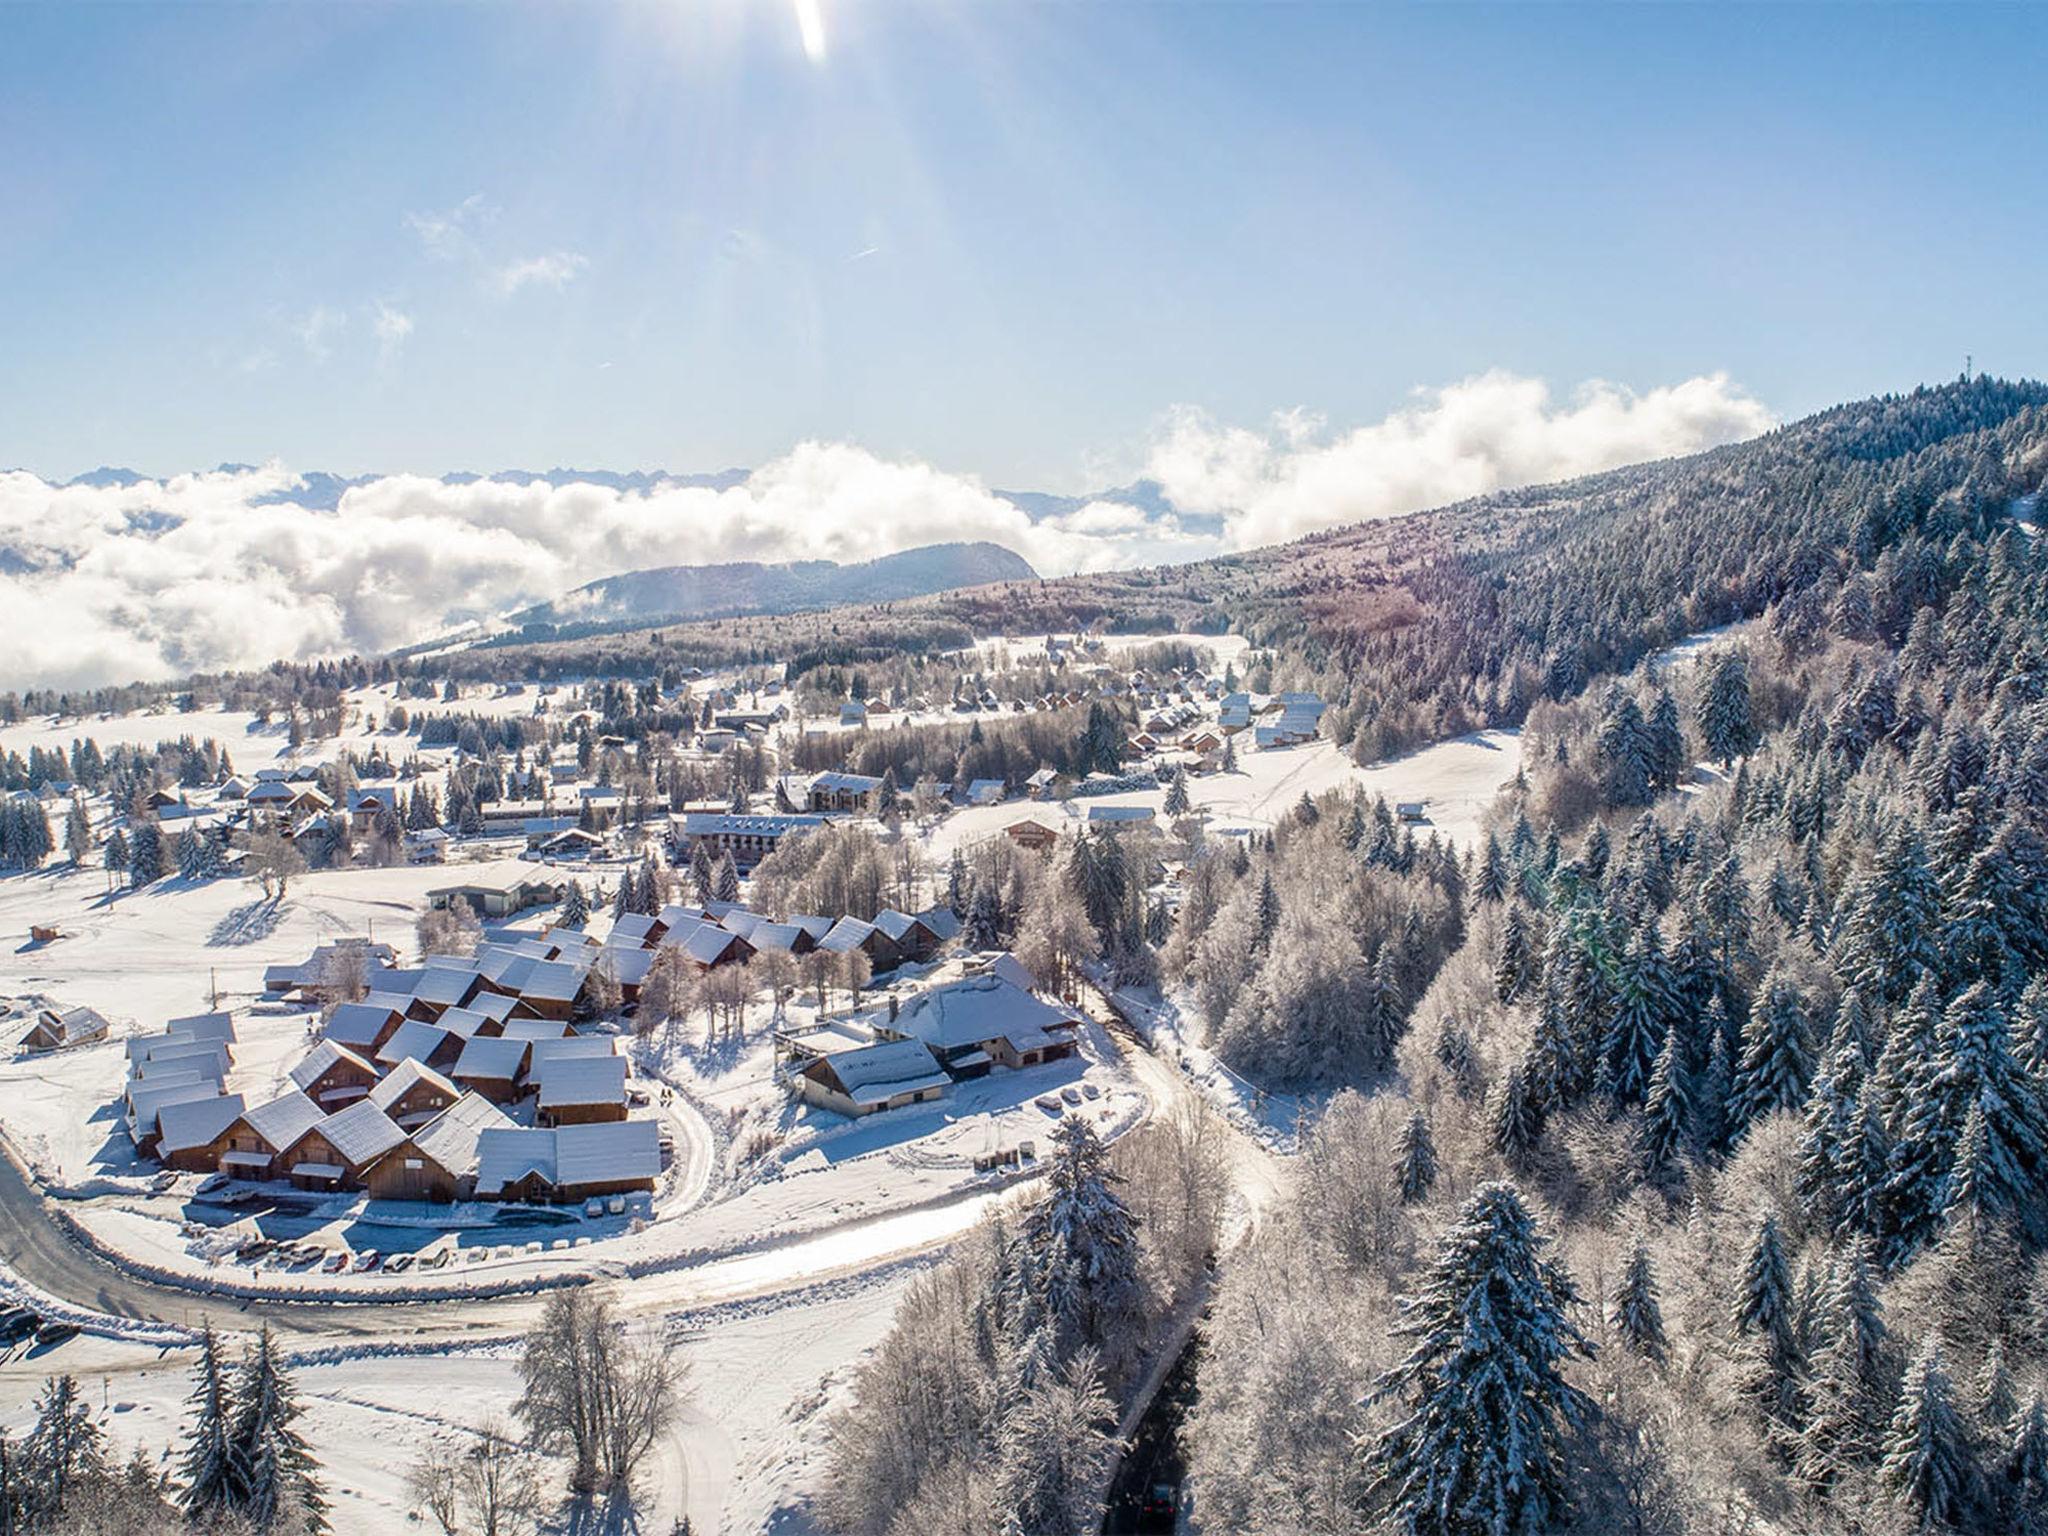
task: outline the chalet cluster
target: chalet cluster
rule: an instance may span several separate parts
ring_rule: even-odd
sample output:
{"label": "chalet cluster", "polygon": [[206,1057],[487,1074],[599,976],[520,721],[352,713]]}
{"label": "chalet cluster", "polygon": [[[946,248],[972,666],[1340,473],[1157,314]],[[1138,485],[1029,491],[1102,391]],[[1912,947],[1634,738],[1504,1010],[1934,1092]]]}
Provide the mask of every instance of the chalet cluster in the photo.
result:
{"label": "chalet cluster", "polygon": [[[482,946],[474,956],[431,957],[419,968],[396,968],[382,946],[330,946],[299,966],[273,967],[265,981],[281,997],[316,995],[339,974],[360,973],[367,994],[335,1007],[313,1049],[292,1069],[288,1091],[252,1108],[223,1090],[233,1032],[226,1014],[176,1022],[161,1036],[130,1043],[138,1079],[128,1092],[137,1147],[173,1168],[289,1183],[308,1190],[362,1190],[377,1198],[445,1201],[465,1198],[574,1200],[653,1189],[663,1162],[657,1123],[629,1118],[628,1069],[610,1037],[572,1034],[569,1015],[600,950],[580,933],[556,928],[540,938]],[[158,1072],[171,1080],[159,1090],[149,1079]]]}
{"label": "chalet cluster", "polygon": [[847,1025],[784,1035],[778,1042],[789,1058],[788,1084],[805,1101],[852,1117],[938,1098],[950,1083],[985,1076],[995,1066],[1017,1069],[1076,1056],[1082,1016],[1049,1003],[1032,993],[1030,976],[1012,955],[976,957],[965,976],[927,990],[862,1027]]}
{"label": "chalet cluster", "polygon": [[703,906],[671,904],[655,915],[629,914],[618,919],[607,938],[604,953],[626,1001],[634,1001],[656,953],[664,947],[679,949],[698,970],[745,961],[764,951],[780,951],[799,958],[817,951],[864,953],[874,974],[926,960],[959,930],[956,918],[943,906],[915,915],[884,908],[871,921],[849,916],[835,918],[803,914],[774,921],[735,903],[712,902]]}

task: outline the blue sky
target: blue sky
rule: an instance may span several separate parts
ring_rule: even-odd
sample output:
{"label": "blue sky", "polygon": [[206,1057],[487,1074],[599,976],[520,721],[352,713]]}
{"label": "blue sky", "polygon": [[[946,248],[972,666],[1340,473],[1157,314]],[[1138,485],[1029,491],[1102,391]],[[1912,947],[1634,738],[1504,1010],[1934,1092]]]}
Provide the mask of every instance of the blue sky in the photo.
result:
{"label": "blue sky", "polygon": [[789,0],[681,0],[630,6],[203,4],[0,6],[0,462],[55,477],[111,462],[159,473],[235,459],[351,472],[566,465],[704,470],[765,463],[805,439],[844,441],[1006,485],[1081,490],[1136,473],[1174,406],[1261,430],[1276,411],[1305,407],[1339,429],[1376,421],[1429,388],[1497,369],[1567,390],[1596,377],[1642,391],[1717,372],[1779,416],[1980,366],[2013,375],[2048,372],[2042,75],[2048,7],[1846,7],[854,4],[822,0],[823,57],[806,54]]}

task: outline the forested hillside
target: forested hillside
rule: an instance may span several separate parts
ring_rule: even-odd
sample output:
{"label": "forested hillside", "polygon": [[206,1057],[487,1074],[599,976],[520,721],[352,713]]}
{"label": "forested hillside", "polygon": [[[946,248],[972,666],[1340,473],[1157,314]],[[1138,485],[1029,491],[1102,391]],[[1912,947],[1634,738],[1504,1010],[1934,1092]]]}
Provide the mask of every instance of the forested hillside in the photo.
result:
{"label": "forested hillside", "polygon": [[[1043,879],[1006,857],[954,872],[955,904],[1050,975],[1098,963],[1132,980],[1158,973],[1198,1037],[1254,1085],[1301,1094],[1297,1154],[1280,1204],[1220,1268],[1187,1441],[1202,1528],[1254,1532],[2012,1532],[2048,1529],[2048,580],[2048,551],[2016,521],[2043,475],[2038,391],[1973,384],[1828,416],[1762,442],[1573,493],[1497,499],[1492,545],[1432,562],[1425,587],[1482,602],[1502,641],[1431,618],[1403,637],[1312,629],[1330,655],[1430,657],[1427,640],[1550,674],[1527,702],[1527,775],[1467,860],[1397,824],[1387,805],[1342,792],[1311,800],[1252,848],[1190,842],[1185,900],[1168,932],[1136,894],[1128,840],[1080,838]],[[838,1441],[845,1529],[892,1532],[943,1507],[963,1530],[997,1532],[1014,1500],[1055,1486],[1080,1499],[1101,1451],[1076,1376],[1128,1355],[1146,1327],[1097,1315],[1079,1342],[1043,1335],[1009,1298],[1050,1290],[1084,1309],[1096,1291],[1026,1234],[1000,1231],[947,1265],[861,1376]],[[1090,1198],[1138,1209],[1139,1284],[1185,1294],[1171,1190],[1214,1186],[1200,1134],[1173,1125]],[[1647,644],[1756,611],[1682,678],[1630,667]],[[1075,1452],[1052,1470],[1024,1450],[1051,1423]],[[959,1347],[916,1353],[910,1329]]]}

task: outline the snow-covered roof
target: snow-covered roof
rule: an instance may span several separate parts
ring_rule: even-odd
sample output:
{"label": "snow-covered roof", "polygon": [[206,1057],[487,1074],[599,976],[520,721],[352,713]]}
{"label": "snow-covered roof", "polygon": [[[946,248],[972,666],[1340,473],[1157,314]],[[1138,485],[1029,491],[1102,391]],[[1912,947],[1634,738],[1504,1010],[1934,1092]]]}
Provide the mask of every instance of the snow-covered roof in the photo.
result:
{"label": "snow-covered roof", "polygon": [[657,921],[655,917],[642,913],[627,913],[616,919],[605,941],[614,947],[622,947],[629,944],[636,946],[644,945],[646,937]]}
{"label": "snow-covered roof", "polygon": [[860,948],[876,930],[874,925],[850,916],[839,919],[818,942],[820,948],[837,952],[844,952]]}
{"label": "snow-covered roof", "polygon": [[365,1001],[345,1003],[336,1008],[323,1030],[326,1039],[360,1051],[374,1049],[380,1035],[392,1020],[395,1010]]}
{"label": "snow-covered roof", "polygon": [[995,974],[971,976],[924,993],[902,1006],[896,1019],[878,1027],[923,1041],[935,1051],[948,1051],[997,1039],[1007,1040],[1015,1050],[1029,1050],[1057,1043],[1049,1030],[1073,1025],[1072,1017]]}
{"label": "snow-covered roof", "polygon": [[529,1071],[537,1074],[544,1063],[560,1060],[605,1058],[616,1055],[613,1039],[600,1035],[570,1035],[559,1038],[533,1041],[529,1048]]}
{"label": "snow-covered roof", "polygon": [[532,1173],[538,1173],[550,1184],[555,1183],[556,1143],[554,1131],[510,1126],[483,1128],[478,1137],[476,1147],[477,1164],[476,1191],[479,1195],[495,1194]]}
{"label": "snow-covered roof", "polygon": [[171,1036],[181,1036],[202,1040],[216,1040],[231,1043],[236,1042],[237,1036],[231,1013],[224,1011],[218,1011],[170,1019],[164,1025],[164,1034]]}
{"label": "snow-covered roof", "polygon": [[858,794],[866,794],[877,790],[882,782],[881,777],[860,774],[837,770],[831,770],[816,775],[811,782],[811,789]]}
{"label": "snow-covered roof", "polygon": [[517,989],[522,999],[555,1002],[572,1002],[581,987],[588,965],[565,961],[541,961],[535,963]]}
{"label": "snow-covered roof", "polygon": [[489,1130],[514,1128],[514,1123],[490,1101],[475,1093],[465,1093],[440,1114],[410,1134],[413,1145],[440,1167],[458,1177],[470,1174],[477,1169],[479,1140]]}
{"label": "snow-covered roof", "polygon": [[644,982],[656,957],[656,951],[643,949],[622,949],[609,951],[605,960],[600,963],[604,970],[622,986],[637,986]]}
{"label": "snow-covered roof", "polygon": [[349,1167],[361,1168],[405,1140],[405,1133],[380,1107],[366,1098],[326,1117],[315,1129],[343,1156]]}
{"label": "snow-covered roof", "polygon": [[443,966],[430,964],[412,995],[419,1001],[445,1007],[461,1005],[480,981],[472,965],[459,970]]}
{"label": "snow-covered roof", "polygon": [[220,1096],[220,1084],[196,1078],[192,1080],[131,1087],[127,1096],[131,1111],[131,1129],[139,1137],[146,1136],[157,1128],[162,1111],[176,1105],[209,1100]]}
{"label": "snow-covered roof", "polygon": [[1154,810],[1146,806],[1099,806],[1089,806],[1088,819],[1091,823],[1128,823],[1148,821],[1154,818]]}
{"label": "snow-covered roof", "polygon": [[913,928],[922,926],[921,919],[894,909],[886,908],[876,914],[873,926],[879,929],[889,938],[900,943],[910,934]]}
{"label": "snow-covered roof", "polygon": [[450,1079],[417,1059],[406,1059],[374,1086],[367,1096],[369,1101],[386,1112],[417,1084],[425,1083],[453,1097],[461,1092]]}
{"label": "snow-covered roof", "polygon": [[467,1040],[449,1075],[458,1080],[514,1081],[523,1069],[530,1043],[524,1039],[477,1036]]}
{"label": "snow-covered roof", "polygon": [[569,1027],[564,1021],[547,1019],[518,1018],[506,1020],[503,1027],[502,1038],[509,1040],[531,1041],[561,1038],[569,1032]]}
{"label": "snow-covered roof", "polygon": [[293,1089],[268,1102],[245,1110],[242,1120],[275,1152],[284,1152],[324,1118],[321,1109],[301,1091]]}
{"label": "snow-covered roof", "polygon": [[741,936],[710,923],[698,925],[679,946],[693,962],[707,966],[716,964],[735,946],[746,942]]}
{"label": "snow-covered roof", "polygon": [[792,952],[799,939],[804,936],[804,930],[795,923],[764,923],[755,927],[748,940],[757,950],[768,950]]}
{"label": "snow-covered roof", "polygon": [[534,1073],[539,1083],[539,1104],[543,1110],[569,1106],[616,1104],[624,1102],[627,1066],[623,1058],[608,1055],[603,1057],[559,1057],[537,1064]]}
{"label": "snow-covered roof", "polygon": [[448,1032],[435,1025],[416,1020],[405,1020],[376,1053],[376,1062],[390,1067],[408,1059],[427,1060],[441,1049],[450,1037]]}
{"label": "snow-covered roof", "polygon": [[439,1015],[435,1022],[438,1027],[467,1041],[479,1033],[484,1026],[492,1021],[489,1015],[477,1009],[465,1006],[449,1008]]}
{"label": "snow-covered roof", "polygon": [[555,1130],[556,1184],[569,1187],[655,1178],[660,1172],[659,1131],[655,1121],[644,1119],[561,1127]]}
{"label": "snow-covered roof", "polygon": [[828,824],[829,818],[821,814],[765,815],[690,812],[683,815],[683,834],[688,837],[713,836],[752,836],[774,838]]}
{"label": "snow-covered roof", "polygon": [[322,1039],[288,1074],[295,1087],[306,1091],[335,1065],[344,1063],[373,1078],[377,1075],[375,1067],[357,1052],[330,1039]]}
{"label": "snow-covered roof", "polygon": [[858,1105],[880,1104],[898,1095],[946,1085],[950,1080],[938,1066],[930,1050],[918,1039],[882,1042],[831,1052],[823,1058],[851,1100]]}
{"label": "snow-covered roof", "polygon": [[211,1142],[243,1113],[244,1105],[243,1096],[238,1094],[197,1099],[160,1106],[157,1112],[157,1125],[160,1133],[159,1154],[203,1146]]}

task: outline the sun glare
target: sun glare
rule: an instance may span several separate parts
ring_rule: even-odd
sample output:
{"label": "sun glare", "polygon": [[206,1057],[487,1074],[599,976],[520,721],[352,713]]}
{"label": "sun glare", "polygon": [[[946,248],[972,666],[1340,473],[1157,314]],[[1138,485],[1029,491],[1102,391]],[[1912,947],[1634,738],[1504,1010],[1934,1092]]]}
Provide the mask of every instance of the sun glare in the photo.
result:
{"label": "sun glare", "polygon": [[827,46],[821,0],[792,0],[803,48],[807,56],[816,64],[824,61]]}

